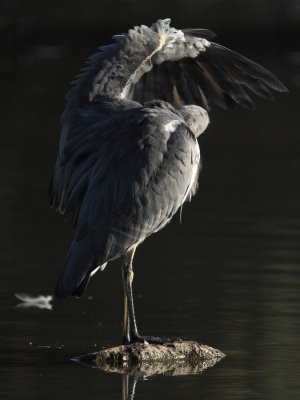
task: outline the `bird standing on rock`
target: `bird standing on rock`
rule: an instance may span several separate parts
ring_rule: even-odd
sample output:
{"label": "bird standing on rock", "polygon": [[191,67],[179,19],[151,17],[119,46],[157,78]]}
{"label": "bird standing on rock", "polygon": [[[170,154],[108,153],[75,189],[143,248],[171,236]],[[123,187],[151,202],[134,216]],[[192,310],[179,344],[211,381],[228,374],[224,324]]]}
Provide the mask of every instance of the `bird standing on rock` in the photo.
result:
{"label": "bird standing on rock", "polygon": [[239,54],[210,41],[215,35],[206,29],[186,29],[178,30],[170,26],[170,19],[156,21],[151,27],[144,26],[136,27],[125,34],[114,36],[115,43],[101,47],[99,52],[90,57],[89,64],[76,79],[67,95],[67,105],[62,117],[62,130],[58,155],[50,187],[50,202],[61,214],[71,214],[76,233],[56,287],[56,295],[61,298],[70,295],[80,297],[92,275],[98,270],[103,270],[108,262],[124,255],[122,270],[124,289],[124,320],[123,343],[144,342],[160,343],[160,338],[140,336],[137,329],[133,303],[132,288],[133,275],[132,262],[137,246],[153,233],[163,228],[183,204],[195,194],[200,166],[200,153],[197,138],[206,128],[209,122],[208,112],[210,105],[215,104],[225,109],[238,105],[252,109],[254,105],[245,88],[268,100],[273,98],[269,88],[281,92],[287,91],[284,85],[269,71]]}

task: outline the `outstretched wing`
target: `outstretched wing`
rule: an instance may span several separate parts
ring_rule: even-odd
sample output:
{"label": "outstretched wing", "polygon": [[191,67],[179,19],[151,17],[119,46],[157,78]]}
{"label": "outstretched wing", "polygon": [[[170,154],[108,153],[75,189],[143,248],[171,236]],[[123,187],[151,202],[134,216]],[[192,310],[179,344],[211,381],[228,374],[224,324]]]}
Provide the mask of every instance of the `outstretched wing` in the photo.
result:
{"label": "outstretched wing", "polygon": [[[197,104],[208,110],[214,104],[224,109],[232,108],[237,105],[253,110],[255,106],[247,91],[251,92],[267,100],[274,100],[270,89],[281,92],[289,91],[275,75],[258,64],[243,56],[227,48],[212,42],[205,41],[205,51],[199,51],[197,57],[184,57],[175,61],[167,60],[158,64],[153,61],[153,68],[142,76],[139,81],[133,84],[127,98],[143,103],[155,98],[162,99],[176,106],[176,98],[173,94],[178,94],[182,104]],[[186,43],[194,43],[201,34],[201,30],[183,30]]]}
{"label": "outstretched wing", "polygon": [[270,89],[281,92],[289,91],[271,72],[247,58],[229,49],[210,41],[214,36],[213,32],[203,29],[176,29],[170,26],[170,19],[159,20],[150,27],[144,26],[136,27],[125,34],[114,36],[115,43],[101,47],[99,52],[90,57],[89,64],[77,78],[74,82],[75,86],[68,94],[67,99],[73,107],[89,103],[100,97],[105,97],[116,100],[123,99],[134,100],[142,104],[155,99],[161,99],[169,102],[173,105],[178,106],[178,99],[183,104],[193,104],[203,106],[207,111],[213,103],[225,109],[237,105],[252,109],[254,105],[247,91],[269,100],[273,98]]}
{"label": "outstretched wing", "polygon": [[[106,126],[105,138],[100,134],[101,140],[96,139],[100,132],[94,131],[93,153],[88,156],[96,161],[90,166],[89,177],[78,215],[76,234],[61,277],[58,284],[56,293],[61,297],[74,293],[79,285],[92,270],[108,261],[121,255],[133,246],[141,242],[152,233],[162,228],[173,216],[185,199],[190,189],[192,179],[198,168],[198,160],[196,156],[197,142],[192,133],[178,116],[170,111],[155,106],[150,108],[137,109],[123,113],[122,122],[117,129],[114,123],[112,127]],[[74,206],[79,201],[74,201],[78,195],[82,196],[82,177],[72,187],[65,205],[67,211],[73,211]],[[80,177],[78,170],[73,172]]]}

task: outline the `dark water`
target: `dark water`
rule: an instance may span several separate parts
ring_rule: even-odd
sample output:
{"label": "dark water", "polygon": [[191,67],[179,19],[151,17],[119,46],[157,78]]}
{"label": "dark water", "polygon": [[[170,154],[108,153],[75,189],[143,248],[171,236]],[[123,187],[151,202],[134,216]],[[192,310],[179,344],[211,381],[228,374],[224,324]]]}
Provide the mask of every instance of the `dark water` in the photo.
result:
{"label": "dark water", "polygon": [[[219,348],[228,356],[201,375],[177,377],[158,376],[136,382],[135,399],[158,399],[300,399],[300,271],[300,217],[299,202],[300,198],[299,115],[297,98],[299,91],[290,78],[292,71],[286,62],[288,55],[275,49],[263,55],[244,48],[244,53],[252,56],[277,73],[293,91],[288,95],[278,95],[275,103],[257,102],[257,112],[238,110],[226,113],[215,109],[211,116],[212,124],[200,141],[204,165],[197,197],[183,208],[183,223],[176,217],[166,229],[150,238],[138,250],[135,261],[135,295],[138,324],[142,334],[185,337]],[[28,48],[18,59],[8,57],[2,69],[3,78],[0,158],[3,165],[0,172],[1,186],[1,248],[0,395],[2,399],[83,399],[121,399],[121,375],[106,373],[70,362],[71,357],[121,343],[122,297],[120,261],[113,262],[103,273],[98,273],[90,284],[87,295],[78,302],[74,299],[54,300],[52,311],[35,308],[15,308],[18,302],[13,293],[51,294],[72,236],[69,222],[65,223],[47,207],[47,187],[55,157],[59,133],[59,116],[63,108],[63,96],[71,79],[89,52],[81,49],[74,56],[64,48],[53,48],[50,53],[39,47]]]}

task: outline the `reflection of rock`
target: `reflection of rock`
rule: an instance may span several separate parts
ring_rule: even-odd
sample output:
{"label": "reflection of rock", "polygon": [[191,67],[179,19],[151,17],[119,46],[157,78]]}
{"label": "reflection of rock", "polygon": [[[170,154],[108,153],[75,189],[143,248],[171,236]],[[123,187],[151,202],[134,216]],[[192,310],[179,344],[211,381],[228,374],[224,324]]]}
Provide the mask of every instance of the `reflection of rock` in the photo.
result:
{"label": "reflection of rock", "polygon": [[138,343],[130,345],[124,345],[106,349],[101,351],[81,356],[76,359],[78,362],[110,372],[126,373],[138,377],[144,377],[157,374],[180,375],[197,374],[207,368],[212,366],[225,356],[222,352],[209,346],[203,345],[193,341],[182,341],[178,340],[173,342],[167,342],[162,345],[156,344],[144,344]]}

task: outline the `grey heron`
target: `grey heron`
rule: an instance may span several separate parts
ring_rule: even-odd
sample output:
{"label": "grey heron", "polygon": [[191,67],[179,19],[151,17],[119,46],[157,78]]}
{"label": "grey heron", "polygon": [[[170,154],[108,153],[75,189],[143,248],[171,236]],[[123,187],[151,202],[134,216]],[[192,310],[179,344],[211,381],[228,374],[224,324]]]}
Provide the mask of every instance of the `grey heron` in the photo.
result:
{"label": "grey heron", "polygon": [[58,155],[50,187],[50,203],[62,214],[71,215],[76,232],[56,287],[56,297],[81,296],[91,276],[98,270],[103,270],[108,262],[124,255],[122,270],[124,290],[124,313],[123,344],[144,340],[156,342],[160,339],[139,336],[135,316],[132,291],[133,271],[132,264],[136,248],[151,234],[160,230],[169,222],[185,201],[195,195],[200,167],[200,153],[197,139],[206,128],[209,122],[208,112],[213,104],[226,109],[239,105],[253,110],[254,105],[246,90],[268,100],[273,98],[270,88],[281,93],[288,90],[273,74],[254,62],[235,52],[211,41],[214,36],[213,32],[203,29],[176,29],[170,26],[170,18],[154,22],[151,27],[143,26],[135,27],[125,34],[114,36],[114,43],[100,48],[99,52],[90,57],[88,65],[76,78],[71,89],[66,96],[67,104],[61,120],[62,128]]}

